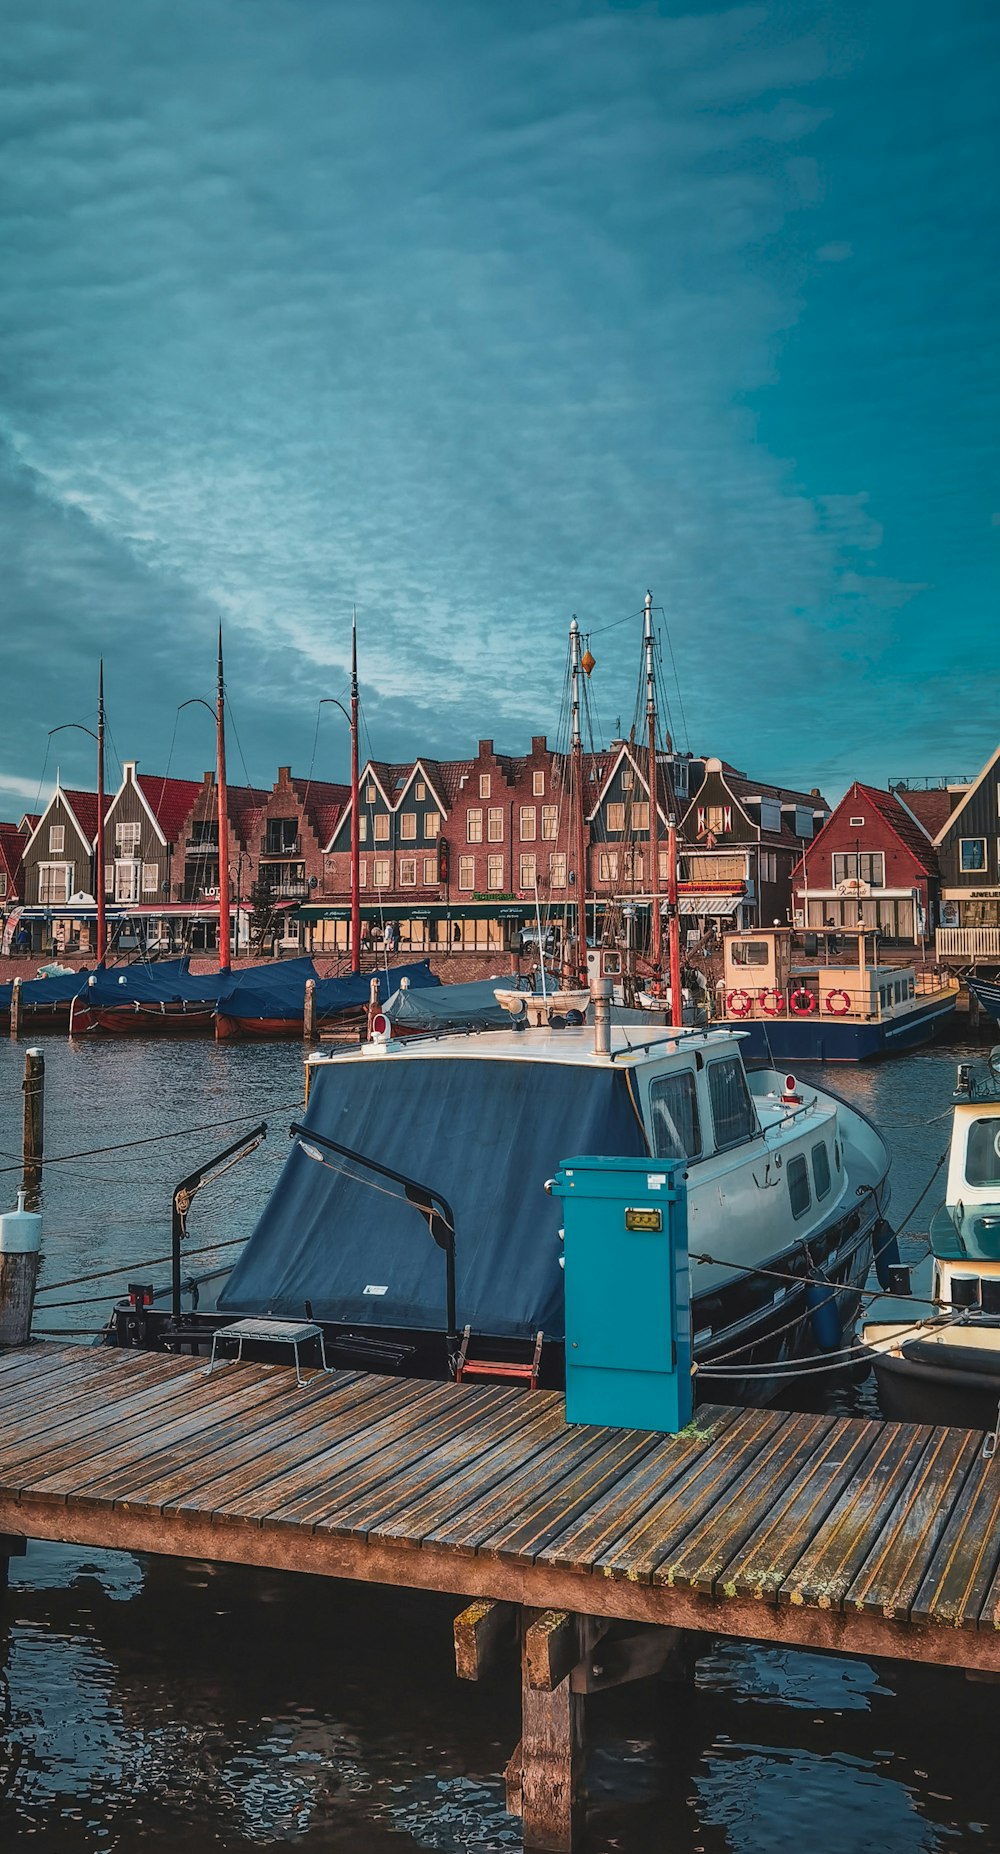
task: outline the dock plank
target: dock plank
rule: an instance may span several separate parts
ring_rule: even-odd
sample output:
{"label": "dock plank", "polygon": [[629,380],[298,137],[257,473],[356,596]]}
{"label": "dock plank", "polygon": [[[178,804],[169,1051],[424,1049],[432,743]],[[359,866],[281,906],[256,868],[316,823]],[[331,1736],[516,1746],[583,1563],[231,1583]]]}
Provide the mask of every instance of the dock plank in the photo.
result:
{"label": "dock plank", "polygon": [[912,1619],[957,1629],[976,1629],[997,1582],[1000,1553],[1000,1460],[982,1458],[982,1437],[977,1437],[980,1446],[912,1605]]}
{"label": "dock plank", "polygon": [[716,1575],[715,1595],[729,1599],[747,1596],[758,1601],[775,1603],[789,1566],[801,1556],[875,1444],[881,1426],[874,1421],[840,1418],[819,1448],[800,1468],[794,1480],[786,1487],[782,1502],[769,1510]]}
{"label": "dock plank", "polygon": [[50,1401],[49,1396],[3,1420],[0,1460],[5,1471],[13,1471],[21,1462],[33,1460],[42,1444],[52,1450],[68,1439],[75,1440],[108,1428],[126,1411],[126,1406],[143,1392],[160,1410],[173,1395],[182,1394],[191,1374],[178,1374],[166,1380],[151,1362],[155,1354],[135,1355],[108,1379],[99,1372],[73,1379],[72,1396]]}
{"label": "dock plank", "polygon": [[637,1582],[651,1582],[658,1564],[686,1533],[716,1502],[726,1497],[727,1491],[749,1461],[781,1424],[784,1417],[774,1412],[746,1409],[722,1433],[715,1447],[706,1453],[683,1480],[649,1508],[629,1531],[596,1558],[594,1569],[606,1577]]}
{"label": "dock plank", "polygon": [[935,1428],[923,1458],[905,1493],[885,1515],[874,1544],[844,1594],[844,1607],[864,1611],[877,1611],[888,1619],[908,1616],[926,1566],[932,1557],[981,1447],[981,1436],[967,1431]]}
{"label": "dock plank", "polygon": [[655,1452],[661,1439],[650,1432],[606,1429],[598,1446],[553,1488],[539,1486],[530,1508],[511,1515],[479,1544],[478,1555],[509,1560],[533,1560],[562,1526],[597,1505],[620,1476]]}
{"label": "dock plank", "polygon": [[540,1393],[548,1401],[529,1408],[518,1426],[500,1442],[495,1437],[478,1453],[474,1442],[457,1478],[420,1491],[369,1528],[369,1539],[419,1548],[430,1531],[457,1517],[487,1493],[495,1492],[521,1470],[533,1453],[565,1429],[561,1397],[554,1393]]}
{"label": "dock plank", "polygon": [[580,1463],[590,1457],[610,1431],[572,1425],[538,1447],[516,1475],[507,1477],[495,1487],[484,1492],[455,1515],[449,1516],[425,1532],[424,1545],[449,1553],[476,1553],[484,1540],[514,1514],[528,1510],[540,1486],[550,1490],[561,1485]]}
{"label": "dock plank", "polygon": [[657,1565],[653,1582],[713,1595],[716,1581],[735,1550],[757,1529],[763,1517],[782,1507],[785,1489],[791,1484],[802,1456],[821,1450],[837,1420],[828,1416],[794,1416],[773,1431],[735,1480],[728,1484],[725,1500],[713,1503],[697,1523],[690,1525]]}
{"label": "dock plank", "polygon": [[805,1550],[789,1569],[778,1591],[778,1604],[839,1609],[856,1573],[881,1529],[883,1515],[918,1468],[931,1434],[924,1426],[901,1424],[884,1427],[858,1471],[830,1509]]}
{"label": "dock plank", "polygon": [[735,1421],[739,1412],[731,1408],[707,1406],[696,1412],[691,1424],[676,1437],[662,1438],[657,1449],[622,1476],[596,1507],[583,1513],[558,1530],[536,1554],[536,1561],[582,1573],[592,1571],[594,1563],[637,1525],[648,1510],[665,1496],[720,1437],[723,1431]]}

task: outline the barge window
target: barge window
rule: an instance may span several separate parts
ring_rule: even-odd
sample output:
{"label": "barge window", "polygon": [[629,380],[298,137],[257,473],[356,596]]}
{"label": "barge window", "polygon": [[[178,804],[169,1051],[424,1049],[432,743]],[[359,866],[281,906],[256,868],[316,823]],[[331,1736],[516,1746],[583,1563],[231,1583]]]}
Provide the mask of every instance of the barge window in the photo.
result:
{"label": "barge window", "polygon": [[825,1143],[820,1142],[812,1148],[812,1159],[814,1183],[817,1200],[823,1199],[828,1193],[831,1183],[831,1176],[828,1152]]}
{"label": "barge window", "polygon": [[694,1075],[692,1071],[682,1070],[654,1079],[650,1085],[650,1101],[654,1154],[660,1158],[694,1158],[702,1152],[702,1144]]}
{"label": "barge window", "polygon": [[786,1169],[791,1210],[794,1217],[799,1218],[807,1212],[811,1203],[807,1164],[804,1155],[797,1155],[788,1161]]}
{"label": "barge window", "polygon": [[736,1057],[709,1063],[707,1070],[709,1089],[717,1146],[720,1150],[740,1143],[751,1137],[756,1130],[756,1119],[741,1061]]}
{"label": "barge window", "polygon": [[730,957],[733,965],[755,966],[767,966],[770,958],[770,949],[767,942],[747,941],[749,942],[734,941],[730,948]]}
{"label": "barge window", "polygon": [[974,1186],[988,1186],[1000,1183],[1000,1118],[984,1118],[974,1121],[969,1130],[965,1171],[967,1183]]}

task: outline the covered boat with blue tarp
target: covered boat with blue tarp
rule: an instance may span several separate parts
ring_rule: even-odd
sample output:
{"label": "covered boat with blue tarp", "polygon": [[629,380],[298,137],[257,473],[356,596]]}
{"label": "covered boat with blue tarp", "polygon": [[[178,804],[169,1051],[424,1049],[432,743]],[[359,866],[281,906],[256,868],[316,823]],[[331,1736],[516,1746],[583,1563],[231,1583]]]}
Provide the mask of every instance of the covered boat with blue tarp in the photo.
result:
{"label": "covered boat with blue tarp", "polygon": [[244,1036],[273,1037],[301,1035],[303,1025],[306,978],[316,979],[316,1014],[319,1025],[345,1019],[361,1022],[376,981],[380,1003],[396,990],[404,977],[412,987],[436,987],[440,985],[427,960],[373,973],[320,979],[311,960],[300,959],[273,966],[254,968],[240,975],[223,975],[227,982],[219,986],[215,1035],[221,1040]]}

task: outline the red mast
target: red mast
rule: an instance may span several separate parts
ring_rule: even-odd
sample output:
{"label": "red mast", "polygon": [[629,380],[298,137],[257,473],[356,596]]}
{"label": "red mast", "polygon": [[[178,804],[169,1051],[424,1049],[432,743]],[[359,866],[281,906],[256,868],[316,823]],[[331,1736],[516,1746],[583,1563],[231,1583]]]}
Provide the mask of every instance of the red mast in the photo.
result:
{"label": "red mast", "polygon": [[584,817],[584,791],[580,705],[581,638],[575,615],[570,626],[571,688],[571,746],[572,752],[574,857],[576,866],[577,897],[576,901],[578,972],[580,984],[587,984],[586,883],[587,874]]}
{"label": "red mast", "polygon": [[644,645],[646,669],[646,712],[648,739],[649,837],[649,848],[651,868],[651,954],[654,988],[660,977],[662,964],[662,931],[659,896],[658,837],[658,785],[651,591],[647,590],[645,597]]}
{"label": "red mast", "polygon": [[222,630],[221,623],[219,629],[217,699],[216,711],[217,729],[218,843],[219,857],[219,971],[228,971],[231,963],[228,843],[228,811],[225,754]]}
{"label": "red mast", "polygon": [[106,958],[107,944],[105,889],[104,813],[104,749],[105,727],[103,678],[103,659],[99,669],[99,694],[97,739],[98,753],[97,781],[96,884],[96,951],[98,965],[103,964]]}
{"label": "red mast", "polygon": [[351,943],[352,973],[357,976],[361,971],[360,954],[360,843],[359,790],[358,693],[356,611],[352,619],[352,659],[350,727],[351,733],[351,796],[352,810],[351,833]]}

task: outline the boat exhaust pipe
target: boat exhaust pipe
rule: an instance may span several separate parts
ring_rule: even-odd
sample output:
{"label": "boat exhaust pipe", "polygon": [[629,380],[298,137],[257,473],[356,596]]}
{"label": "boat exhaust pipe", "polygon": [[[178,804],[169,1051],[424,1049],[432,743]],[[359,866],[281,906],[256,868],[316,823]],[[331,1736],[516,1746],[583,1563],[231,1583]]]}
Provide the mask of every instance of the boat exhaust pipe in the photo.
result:
{"label": "boat exhaust pipe", "polygon": [[594,1034],[594,1046],[595,1054],[608,1056],[611,1052],[611,1002],[613,994],[613,982],[607,978],[596,978],[591,981],[590,993],[593,1010]]}

